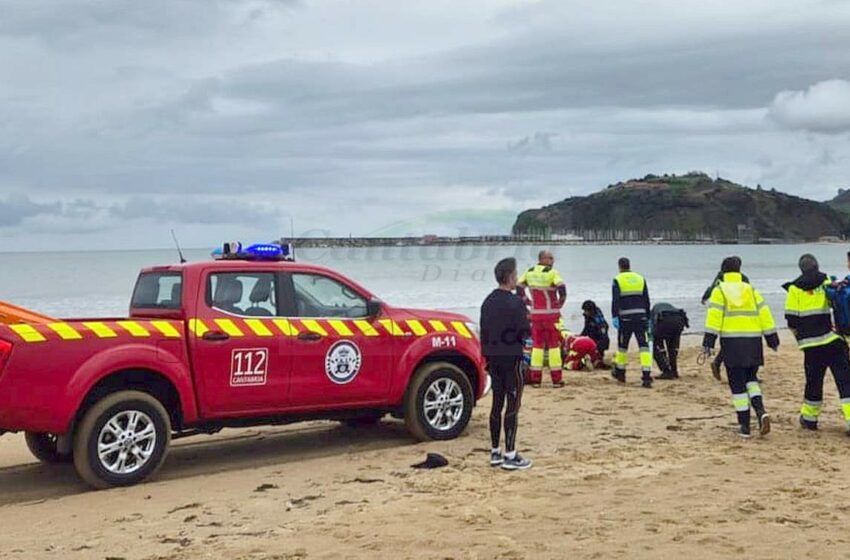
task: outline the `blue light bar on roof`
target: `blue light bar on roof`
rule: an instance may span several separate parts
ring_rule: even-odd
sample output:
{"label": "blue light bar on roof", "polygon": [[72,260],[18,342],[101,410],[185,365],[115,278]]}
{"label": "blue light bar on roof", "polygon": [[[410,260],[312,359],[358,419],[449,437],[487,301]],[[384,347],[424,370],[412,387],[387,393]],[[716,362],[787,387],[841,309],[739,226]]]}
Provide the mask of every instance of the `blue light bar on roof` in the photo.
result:
{"label": "blue light bar on roof", "polygon": [[251,260],[255,261],[262,260],[293,260],[291,244],[261,243],[253,244],[244,248],[241,243],[235,242],[230,243],[225,243],[220,247],[212,251],[211,256],[216,260]]}

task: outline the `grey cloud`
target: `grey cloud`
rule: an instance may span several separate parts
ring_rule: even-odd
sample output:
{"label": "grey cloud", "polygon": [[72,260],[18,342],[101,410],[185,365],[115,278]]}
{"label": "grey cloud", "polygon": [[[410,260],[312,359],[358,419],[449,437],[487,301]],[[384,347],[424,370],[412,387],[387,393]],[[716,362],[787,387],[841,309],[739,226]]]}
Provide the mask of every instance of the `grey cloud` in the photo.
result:
{"label": "grey cloud", "polygon": [[824,133],[838,133],[850,130],[850,81],[834,79],[816,83],[804,90],[782,91],[776,95],[769,109],[769,117],[782,126],[789,128]]}
{"label": "grey cloud", "polygon": [[62,204],[57,202],[45,204],[33,202],[26,194],[9,194],[4,199],[0,199],[0,227],[18,226],[26,219],[41,215],[60,215],[62,212]]}
{"label": "grey cloud", "polygon": [[172,197],[163,199],[155,199],[148,197],[133,197],[125,202],[111,206],[108,211],[113,217],[125,220],[145,220],[162,223],[179,224],[268,224],[273,225],[289,214],[282,208],[275,209],[275,205],[244,202],[232,199],[212,200],[200,200],[193,198]]}

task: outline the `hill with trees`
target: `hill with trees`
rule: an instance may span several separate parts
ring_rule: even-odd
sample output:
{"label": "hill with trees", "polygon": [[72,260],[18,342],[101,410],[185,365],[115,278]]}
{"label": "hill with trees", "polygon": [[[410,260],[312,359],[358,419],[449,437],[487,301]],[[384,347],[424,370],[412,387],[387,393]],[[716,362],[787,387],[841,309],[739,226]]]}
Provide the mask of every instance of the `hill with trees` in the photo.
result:
{"label": "hill with trees", "polygon": [[[571,197],[542,208],[526,210],[519,215],[513,227],[514,235],[576,236],[589,240],[634,241],[649,239],[663,239],[677,241],[751,242],[756,241],[814,241],[824,237],[845,237],[850,229],[850,215],[827,203],[810,200],[771,189],[751,188],[720,178],[713,179],[705,173],[692,172],[684,175],[651,175],[610,185],[602,191],[586,196]],[[850,194],[846,194],[847,204],[850,209]]]}

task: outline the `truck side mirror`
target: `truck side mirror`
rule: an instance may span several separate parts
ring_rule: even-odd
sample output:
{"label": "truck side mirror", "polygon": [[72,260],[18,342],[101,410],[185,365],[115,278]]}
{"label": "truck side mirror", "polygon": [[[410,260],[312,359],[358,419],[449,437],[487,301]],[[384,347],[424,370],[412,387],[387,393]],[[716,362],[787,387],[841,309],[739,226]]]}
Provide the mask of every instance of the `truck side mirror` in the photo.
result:
{"label": "truck side mirror", "polygon": [[370,317],[376,317],[381,313],[382,309],[382,303],[378,298],[372,298],[367,301],[367,315]]}

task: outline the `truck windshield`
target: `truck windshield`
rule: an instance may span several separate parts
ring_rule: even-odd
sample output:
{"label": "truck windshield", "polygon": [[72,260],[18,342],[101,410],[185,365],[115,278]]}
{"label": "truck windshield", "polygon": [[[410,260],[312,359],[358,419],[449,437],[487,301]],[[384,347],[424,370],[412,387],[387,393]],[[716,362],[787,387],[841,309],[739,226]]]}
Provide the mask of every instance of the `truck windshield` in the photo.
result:
{"label": "truck windshield", "polygon": [[182,274],[178,272],[152,272],[140,274],[133,294],[131,304],[131,308],[177,309],[181,308],[182,284]]}

